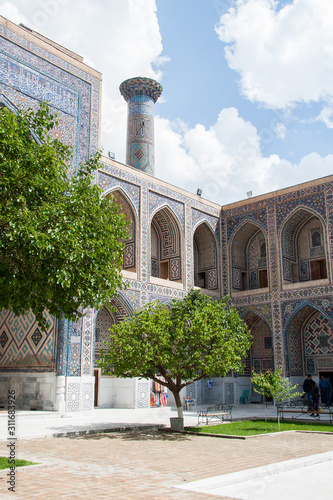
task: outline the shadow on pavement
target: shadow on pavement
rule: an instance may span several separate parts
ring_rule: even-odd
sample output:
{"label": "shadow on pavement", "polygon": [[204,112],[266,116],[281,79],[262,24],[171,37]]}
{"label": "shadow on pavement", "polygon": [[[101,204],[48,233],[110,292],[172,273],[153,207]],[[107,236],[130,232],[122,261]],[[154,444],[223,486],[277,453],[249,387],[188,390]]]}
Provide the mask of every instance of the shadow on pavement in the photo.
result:
{"label": "shadow on pavement", "polygon": [[94,441],[92,440],[111,439],[120,439],[128,441],[182,441],[189,440],[190,436],[178,433],[167,432],[165,431],[161,432],[156,429],[151,429],[147,430],[131,430],[112,432],[103,432],[90,434],[70,436],[63,436],[68,439],[83,440],[87,440]]}

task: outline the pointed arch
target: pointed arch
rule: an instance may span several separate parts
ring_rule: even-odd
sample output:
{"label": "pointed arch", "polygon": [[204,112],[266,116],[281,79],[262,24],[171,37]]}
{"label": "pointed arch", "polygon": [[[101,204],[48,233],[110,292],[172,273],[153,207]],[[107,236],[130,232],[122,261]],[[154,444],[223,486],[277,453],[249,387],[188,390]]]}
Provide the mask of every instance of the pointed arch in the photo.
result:
{"label": "pointed arch", "polygon": [[269,287],[268,276],[267,238],[263,230],[257,225],[251,221],[244,221],[235,234],[230,242],[230,257],[232,277],[232,290],[237,291],[250,290]]}
{"label": "pointed arch", "polygon": [[107,193],[106,197],[113,196],[115,202],[118,206],[120,212],[124,214],[125,220],[128,224],[128,235],[123,241],[125,246],[123,264],[123,269],[133,272],[137,272],[137,220],[134,206],[122,188],[117,187]]}
{"label": "pointed arch", "polygon": [[271,330],[266,320],[262,316],[251,310],[245,315],[244,320],[252,334],[252,339],[253,343],[248,353],[248,357],[244,359],[245,371],[243,375],[250,376],[252,372],[260,373],[275,369],[274,368],[273,339]]}
{"label": "pointed arch", "polygon": [[309,208],[301,206],[294,210],[289,216],[281,228],[280,234],[282,279],[282,284],[287,284],[317,280],[326,279],[328,275],[328,266],[326,244],[326,233],[325,224],[320,215]]}
{"label": "pointed arch", "polygon": [[306,374],[319,375],[321,371],[333,371],[333,324],[330,318],[320,309],[314,305],[309,303],[304,303],[301,307],[297,309],[291,317],[286,327],[285,333],[286,343],[288,347],[288,355],[286,358],[286,374],[292,376],[305,376]]}
{"label": "pointed arch", "polygon": [[95,354],[95,366],[97,366],[97,361],[100,357],[100,350],[107,350],[104,341],[109,339],[110,334],[109,330],[114,325],[119,323],[129,317],[133,316],[133,309],[127,299],[120,293],[110,301],[110,305],[106,305],[97,312],[95,323],[95,346],[94,350]]}
{"label": "pointed arch", "polygon": [[218,255],[216,238],[209,224],[205,221],[201,221],[197,226],[194,232],[193,239],[194,285],[206,289],[215,290],[219,288],[218,281]]}
{"label": "pointed arch", "polygon": [[151,276],[163,279],[180,282],[182,281],[182,269],[181,246],[182,246],[180,225],[178,221],[170,207],[166,205],[156,211],[153,216],[151,222],[150,240],[151,242]]}

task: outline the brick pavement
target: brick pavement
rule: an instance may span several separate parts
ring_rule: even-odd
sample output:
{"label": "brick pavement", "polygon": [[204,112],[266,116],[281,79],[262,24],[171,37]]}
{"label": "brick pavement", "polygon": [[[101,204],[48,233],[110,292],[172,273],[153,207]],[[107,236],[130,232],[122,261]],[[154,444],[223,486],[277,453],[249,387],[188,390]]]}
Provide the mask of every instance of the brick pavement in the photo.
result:
{"label": "brick pavement", "polygon": [[[174,489],[172,486],[209,477],[299,457],[333,450],[333,435],[284,433],[248,439],[244,441],[219,438],[167,433],[151,430],[104,434],[96,434],[76,437],[50,438],[17,441],[17,457],[41,463],[41,465],[28,468],[16,468],[17,481],[15,497],[27,500],[44,499],[89,499],[146,500],[197,500],[222,498],[209,495]],[[0,476],[0,498],[12,498],[5,484],[7,471],[1,471]],[[0,446],[0,456],[7,456],[6,443],[2,442]]]}

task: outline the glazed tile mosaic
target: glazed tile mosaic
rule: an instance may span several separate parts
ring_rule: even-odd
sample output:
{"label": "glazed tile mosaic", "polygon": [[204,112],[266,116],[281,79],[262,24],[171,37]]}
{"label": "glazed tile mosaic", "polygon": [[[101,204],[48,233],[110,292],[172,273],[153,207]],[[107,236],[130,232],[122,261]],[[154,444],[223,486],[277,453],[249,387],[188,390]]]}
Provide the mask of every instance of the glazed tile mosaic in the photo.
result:
{"label": "glazed tile mosaic", "polygon": [[[127,286],[109,304],[99,310],[87,309],[83,318],[76,323],[50,318],[48,331],[42,331],[31,314],[17,318],[8,311],[2,311],[0,317],[0,365],[2,372],[40,373],[53,389],[55,401],[40,403],[58,410],[62,396],[66,411],[90,411],[96,403],[94,392],[98,353],[111,325],[123,321],[148,302],[155,300],[168,304],[172,299],[182,299],[191,287],[196,286],[216,299],[228,294],[253,333],[253,345],[244,361],[245,373],[240,377],[222,380],[220,394],[226,403],[237,403],[244,387],[251,389],[250,380],[251,370],[264,371],[281,366],[286,376],[299,384],[307,372],[316,376],[323,371],[333,374],[333,302],[332,298],[333,216],[333,177],[327,178],[223,207],[154,178],[154,105],[162,90],[160,84],[149,79],[141,78],[128,80],[120,87],[129,107],[128,136],[128,166],[103,157],[95,179],[106,196],[112,194],[129,223],[128,237],[125,241],[124,281]],[[70,171],[98,149],[101,80],[98,74],[64,51],[47,50],[47,42],[42,42],[22,28],[13,29],[0,23],[2,46],[0,57],[0,102],[14,112],[19,105],[36,109],[40,101],[47,100],[60,119],[55,133],[60,140],[74,147],[74,157]],[[136,393],[132,398],[140,408],[149,404],[148,385],[142,381],[134,384]],[[187,389],[187,394],[205,401],[209,390],[195,384]],[[119,390],[103,379],[105,393]],[[37,384],[35,380],[32,393],[37,394]]]}

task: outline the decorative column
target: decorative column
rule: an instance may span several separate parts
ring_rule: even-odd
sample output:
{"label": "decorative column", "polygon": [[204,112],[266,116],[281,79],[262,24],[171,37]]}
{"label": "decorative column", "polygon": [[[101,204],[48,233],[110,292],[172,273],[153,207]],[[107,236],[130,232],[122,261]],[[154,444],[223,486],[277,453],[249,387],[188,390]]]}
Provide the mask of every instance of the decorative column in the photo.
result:
{"label": "decorative column", "polygon": [[161,85],[153,79],[138,77],[124,81],[120,86],[120,90],[121,94],[128,103],[127,153],[125,162],[131,166],[155,176],[154,141],[154,104],[160,96],[163,90]]}

